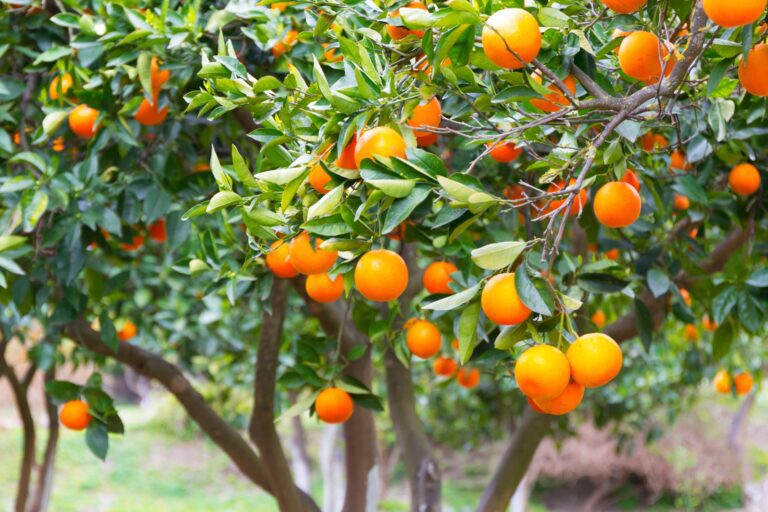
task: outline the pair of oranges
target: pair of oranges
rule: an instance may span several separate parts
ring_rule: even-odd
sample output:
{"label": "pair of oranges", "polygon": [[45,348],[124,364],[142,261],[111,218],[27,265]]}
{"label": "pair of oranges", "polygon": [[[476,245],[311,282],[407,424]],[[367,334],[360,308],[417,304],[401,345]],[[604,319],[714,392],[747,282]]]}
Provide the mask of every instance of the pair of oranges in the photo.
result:
{"label": "pair of oranges", "polygon": [[565,353],[550,345],[539,345],[529,348],[521,354],[515,365],[514,374],[518,386],[533,408],[539,412],[554,415],[561,415],[572,411],[581,403],[586,388],[593,388],[605,385],[618,375],[622,367],[623,357],[619,345],[609,336],[599,333],[590,333],[580,337],[571,344]]}
{"label": "pair of oranges", "polygon": [[731,379],[731,376],[727,370],[721,369],[723,370],[718,371],[713,380],[713,384],[717,392],[723,394],[731,394],[734,387],[736,395],[741,396],[747,395],[752,389],[754,385],[754,379],[750,372],[742,372],[735,375]]}

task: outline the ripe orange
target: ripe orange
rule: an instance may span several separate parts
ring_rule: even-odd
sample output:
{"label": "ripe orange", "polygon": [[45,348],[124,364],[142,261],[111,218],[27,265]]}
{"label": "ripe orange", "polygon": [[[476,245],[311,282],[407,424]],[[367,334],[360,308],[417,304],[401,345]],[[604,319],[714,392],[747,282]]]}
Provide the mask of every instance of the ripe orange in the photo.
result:
{"label": "ripe orange", "polygon": [[342,276],[338,274],[333,281],[327,273],[309,275],[306,280],[305,287],[306,291],[310,298],[319,303],[329,303],[338,300],[344,292],[344,280]]}
{"label": "ripe orange", "polygon": [[526,395],[526,400],[530,407],[537,412],[541,414],[546,414],[544,410],[539,407],[533,399],[527,396]]}
{"label": "ripe orange", "polygon": [[486,143],[487,148],[493,146],[489,153],[489,154],[493,159],[501,163],[508,163],[517,159],[522,153],[522,149],[516,147],[516,145],[512,142],[506,141],[508,142],[495,142],[497,143],[490,142]]}
{"label": "ripe orange", "polygon": [[[587,193],[586,189],[581,189],[576,197],[572,200],[569,213],[574,216],[580,215],[584,207],[587,203]],[[555,199],[551,201],[547,211],[551,212],[557,210],[568,198],[568,196],[564,196],[560,199]],[[564,187],[564,181],[559,181],[550,185],[547,190],[548,193],[553,193],[562,190]],[[572,187],[576,183],[576,179],[571,178],[568,187]]]}
{"label": "ripe orange", "polygon": [[504,196],[511,201],[520,201],[525,199],[525,190],[522,186],[518,185],[510,185],[504,188]]}
{"label": "ripe orange", "polygon": [[690,307],[692,303],[692,300],[690,294],[687,289],[683,288],[680,289],[680,294],[682,298],[684,303]]}
{"label": "ripe orange", "polygon": [[692,169],[692,165],[687,162],[686,155],[684,151],[678,150],[674,150],[670,155],[670,170],[678,170],[687,171]]}
{"label": "ripe orange", "polygon": [[126,342],[136,336],[138,332],[137,326],[130,320],[126,320],[121,329],[117,332],[117,336],[120,341]]}
{"label": "ripe orange", "polygon": [[317,397],[314,404],[316,413],[320,420],[331,424],[344,423],[352,416],[354,409],[354,403],[349,393],[339,388],[334,387],[330,387],[323,390]]}
{"label": "ripe orange", "polygon": [[735,385],[737,395],[742,396],[748,394],[752,389],[754,384],[754,380],[752,376],[749,372],[743,372],[734,376],[733,380]]}
{"label": "ripe orange", "polygon": [[434,360],[433,366],[433,370],[436,375],[445,377],[449,377],[453,375],[456,371],[458,366],[455,360],[447,357],[439,357]]}
{"label": "ripe orange", "polygon": [[166,221],[163,219],[159,219],[154,222],[148,227],[148,233],[150,238],[154,241],[158,242],[163,243],[167,241],[167,236]]}
{"label": "ripe orange", "polygon": [[355,153],[357,140],[357,136],[354,134],[335,161],[334,165],[341,168],[350,170],[359,169],[355,160]]}
{"label": "ripe orange", "polygon": [[437,133],[429,133],[426,135],[417,137],[417,147],[427,147],[437,143],[439,137]]}
{"label": "ripe orange", "polygon": [[323,169],[322,165],[318,163],[313,167],[308,176],[308,180],[311,186],[319,193],[323,195],[328,193],[330,190],[325,187],[331,180],[331,176]]}
{"label": "ripe orange", "polygon": [[[544,96],[544,99],[533,99],[529,102],[537,109],[549,113],[557,112],[563,108],[561,107],[570,105],[570,101],[556,84],[551,84],[548,88],[552,93]],[[576,81],[572,75],[568,75],[563,81],[567,89],[574,95],[576,94]],[[541,77],[538,73],[533,75],[534,80],[541,83]]]}
{"label": "ripe orange", "polygon": [[661,44],[657,36],[649,32],[643,31],[636,31],[625,37],[620,46],[618,55],[620,67],[625,74],[637,80],[651,84],[656,83],[660,80],[663,68],[665,77],[670,74],[675,64],[674,56],[670,56],[665,44]]}
{"label": "ripe orange", "polygon": [[606,322],[606,317],[605,313],[601,310],[597,310],[592,316],[591,318],[596,327],[600,328],[604,327],[604,326]]}
{"label": "ripe orange", "polygon": [[88,414],[89,407],[87,403],[81,400],[71,400],[64,404],[60,412],[60,422],[66,427],[72,430],[80,431],[86,429],[92,419],[89,413]]}
{"label": "ripe orange", "polygon": [[290,262],[299,273],[306,275],[324,273],[331,269],[335,263],[337,259],[338,252],[334,250],[325,250],[317,247],[324,241],[319,238],[314,239],[316,240],[313,248],[310,241],[310,236],[307,232],[303,232],[291,241],[289,254]]}
{"label": "ripe orange", "polygon": [[482,32],[482,44],[484,52],[492,62],[501,67],[509,69],[520,69],[535,59],[541,48],[541,37],[539,25],[535,17],[523,9],[515,8],[507,8],[499,11],[490,16],[486,22]]}
{"label": "ripe orange", "polygon": [[611,337],[601,333],[590,333],[577,338],[569,347],[565,355],[570,365],[572,378],[575,382],[590,388],[602,386],[611,381],[621,370],[623,359],[622,352],[618,344]]}
{"label": "ripe orange", "polygon": [[516,289],[514,273],[504,273],[493,276],[486,284],[481,295],[481,306],[483,311],[492,322],[501,325],[514,325],[522,323],[530,316],[531,311],[521,300]]}
{"label": "ripe orange", "polygon": [[296,2],[277,2],[270,5],[271,9],[279,12],[283,12],[287,7],[294,4]]}
{"label": "ripe orange", "polygon": [[449,275],[458,271],[457,267],[453,264],[449,262],[432,262],[425,270],[423,277],[423,283],[426,290],[432,294],[453,294],[454,292],[448,285],[453,281]]}
{"label": "ripe orange", "polygon": [[415,107],[411,116],[407,123],[410,127],[414,128],[413,132],[416,137],[424,137],[433,134],[432,132],[414,129],[421,127],[427,127],[436,128],[440,126],[442,111],[440,103],[435,96],[429,101]]}
{"label": "ripe orange", "polygon": [[324,51],[323,58],[329,62],[334,63],[339,62],[343,60],[343,56],[340,55],[336,56],[335,53],[335,48],[331,48],[330,50],[326,50],[330,43],[322,43],[321,45]]}
{"label": "ripe orange", "polygon": [[135,251],[139,250],[143,247],[144,243],[144,236],[139,234],[140,235],[135,235],[130,243],[121,243],[120,246],[121,249],[127,251]]}
{"label": "ripe orange", "polygon": [[740,27],[746,25],[752,24],[760,18],[765,10],[768,0],[740,0],[737,2],[726,0],[703,0],[703,8],[710,20],[724,28]]}
{"label": "ripe orange", "polygon": [[702,320],[702,327],[706,330],[711,331],[715,331],[717,328],[717,323],[711,320],[708,315],[705,315]]}
{"label": "ripe orange", "polygon": [[270,251],[266,256],[266,263],[271,272],[278,277],[287,278],[294,278],[298,273],[295,267],[291,264],[290,253],[290,244],[278,239],[270,245]]}
{"label": "ripe orange", "polygon": [[85,104],[80,104],[71,111],[68,117],[68,122],[70,127],[74,133],[83,138],[90,138],[97,132],[96,121],[99,115],[99,111],[90,107]]}
{"label": "ripe orange", "polygon": [[476,368],[469,369],[465,368],[460,368],[455,378],[460,386],[467,389],[472,389],[479,385],[480,379],[480,371]]}
{"label": "ripe orange", "polygon": [[356,286],[362,295],[369,300],[377,302],[385,302],[397,299],[405,290],[408,284],[409,274],[406,264],[400,255],[390,250],[379,249],[369,251],[362,256],[356,265],[354,277]]}
{"label": "ripe orange", "polygon": [[65,144],[63,136],[62,136],[55,138],[52,143],[52,149],[56,152],[62,152],[65,148]]}
{"label": "ripe orange", "polygon": [[768,44],[762,43],[757,45],[749,52],[747,63],[742,59],[739,65],[738,75],[742,87],[750,93],[754,95],[764,97],[768,96]]}
{"label": "ripe orange", "polygon": [[534,398],[533,400],[543,413],[553,415],[564,415],[576,409],[583,399],[585,387],[575,382],[570,382],[560,395],[550,399],[544,398]]}
{"label": "ripe orange", "polygon": [[514,373],[517,384],[523,394],[534,399],[545,398],[554,398],[562,394],[571,379],[571,370],[567,357],[558,349],[549,345],[537,345],[526,350],[519,357],[515,365]]}
{"label": "ripe orange", "polygon": [[699,338],[699,334],[698,330],[695,325],[691,324],[686,324],[684,331],[684,335],[686,340],[690,342],[696,342]]}
{"label": "ripe orange", "polygon": [[169,70],[161,70],[159,67],[159,62],[157,57],[152,57],[150,67],[150,74],[152,87],[152,91],[153,95],[157,95],[164,83],[170,79],[171,74]]}
{"label": "ripe orange", "polygon": [[731,390],[731,380],[729,374],[725,369],[718,371],[713,380],[713,384],[715,389],[718,393],[725,394],[730,394]]}
{"label": "ripe orange", "polygon": [[631,225],[640,217],[642,206],[642,200],[637,190],[631,185],[625,182],[608,182],[599,189],[594,198],[593,208],[598,221],[605,226],[612,228],[623,228]]}
{"label": "ripe orange", "polygon": [[459,350],[459,344],[458,339],[453,339],[451,343],[452,348],[457,351]]}
{"label": "ripe orange", "polygon": [[287,52],[290,47],[295,43],[298,37],[299,33],[297,30],[289,30],[281,41],[278,41],[272,49],[272,53],[275,60],[279,59],[283,55]]}
{"label": "ripe orange", "polygon": [[49,98],[55,101],[60,97],[59,92],[59,86],[61,89],[61,95],[65,96],[73,84],[73,79],[71,73],[64,73],[63,75],[54,77],[50,84],[49,89]]}
{"label": "ripe orange", "polygon": [[[421,38],[424,34],[424,32],[419,30],[410,30],[404,27],[392,25],[387,25],[386,29],[392,40],[399,40],[411,35]],[[404,7],[415,9],[428,10],[426,6],[420,2],[413,1]],[[400,10],[399,8],[389,14],[391,18],[396,18],[400,17]]]}
{"label": "ripe orange", "polygon": [[408,327],[406,334],[406,343],[410,351],[415,355],[423,359],[431,358],[439,352],[441,347],[441,334],[435,325],[426,320],[417,320]]}
{"label": "ripe orange", "polygon": [[638,177],[634,170],[628,167],[625,174],[620,181],[627,183],[637,190],[639,192],[641,188],[641,185]]}
{"label": "ripe orange", "polygon": [[628,14],[636,12],[646,4],[648,0],[601,0],[607,7],[620,14]]}
{"label": "ripe orange", "polygon": [[663,148],[669,145],[668,140],[664,136],[659,134],[655,134],[651,132],[646,132],[640,139],[641,146],[645,152],[650,152],[654,150],[654,149]]}
{"label": "ripe orange", "polygon": [[761,180],[760,173],[754,165],[747,163],[736,165],[730,172],[729,177],[729,184],[734,193],[743,196],[747,196],[753,194],[760,188]]}
{"label": "ripe orange", "polygon": [[620,256],[620,251],[618,248],[614,248],[609,250],[605,253],[606,258],[610,259],[611,260],[617,260]]}
{"label": "ripe orange", "polygon": [[394,130],[388,127],[377,127],[363,133],[357,141],[354,153],[354,158],[357,169],[365,159],[373,159],[374,156],[385,157],[391,157],[396,156],[402,158],[406,158],[406,144],[401,135]]}
{"label": "ripe orange", "polygon": [[169,108],[168,105],[161,109],[159,109],[159,98],[157,94],[155,94],[153,103],[144,98],[139,106],[139,107],[134,115],[134,119],[141,124],[145,126],[155,126],[161,124],[167,116]]}
{"label": "ripe orange", "polygon": [[690,205],[690,200],[685,195],[675,194],[674,199],[674,208],[678,210],[683,211],[689,209]]}

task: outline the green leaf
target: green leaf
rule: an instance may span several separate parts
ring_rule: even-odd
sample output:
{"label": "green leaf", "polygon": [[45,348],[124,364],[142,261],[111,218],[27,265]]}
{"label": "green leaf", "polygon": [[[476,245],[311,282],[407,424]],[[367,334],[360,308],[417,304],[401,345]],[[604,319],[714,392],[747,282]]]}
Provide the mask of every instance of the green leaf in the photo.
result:
{"label": "green leaf", "polygon": [[217,193],[212,197],[206,208],[206,213],[213,213],[227,207],[241,202],[242,200],[241,196],[234,192],[225,190]]}
{"label": "green leaf", "polygon": [[422,309],[426,310],[443,311],[454,310],[471,301],[477,294],[481,286],[480,282],[462,291],[422,306]]}
{"label": "green leaf", "polygon": [[281,168],[259,173],[255,175],[255,180],[280,185],[284,185],[296,179],[306,172],[308,174],[308,170],[304,167],[289,167],[285,168]]}
{"label": "green leaf", "polygon": [[322,198],[310,207],[307,212],[307,222],[315,218],[323,216],[333,210],[341,201],[343,197],[344,187],[342,183],[321,197]]}
{"label": "green leaf", "polygon": [[73,48],[69,47],[52,46],[39,55],[37,57],[33,63],[33,65],[37,65],[41,63],[48,62],[54,62],[62,59],[69,56],[73,54]]}
{"label": "green leaf", "polygon": [[644,302],[639,299],[635,299],[635,305],[636,321],[639,335],[644,347],[648,351],[653,341],[653,332],[652,319],[649,311]]}
{"label": "green leaf", "polygon": [[48,168],[46,161],[39,155],[35,153],[31,152],[20,152],[8,160],[12,163],[17,163],[21,162],[26,163],[32,166],[42,173],[47,174],[46,172]]}
{"label": "green leaf", "polygon": [[522,253],[528,245],[524,242],[518,241],[510,241],[491,244],[472,250],[471,255],[472,261],[479,267],[486,270],[498,270],[513,264]]}
{"label": "green leaf", "polygon": [[723,324],[726,318],[737,303],[739,293],[735,287],[727,287],[716,296],[713,300],[712,306],[713,312],[713,320],[719,325]]}
{"label": "green leaf", "polygon": [[366,183],[380,190],[388,196],[395,198],[403,198],[409,195],[413,190],[416,184],[416,180],[392,179],[374,179],[370,180],[365,180]]}
{"label": "green leaf", "polygon": [[42,190],[36,190],[28,189],[23,193],[21,201],[22,215],[22,224],[25,232],[31,232],[47,209],[49,198],[47,194]]}
{"label": "green leaf", "polygon": [[46,383],[45,388],[47,394],[56,401],[62,403],[80,398],[80,386],[67,381],[56,380]]}
{"label": "green leaf", "polygon": [[232,143],[231,149],[232,153],[233,167],[240,182],[244,185],[251,188],[258,188],[258,183],[253,176],[250,171],[247,163],[238,150],[236,146]]}
{"label": "green leaf", "polygon": [[660,270],[655,268],[652,269],[647,272],[647,280],[649,288],[653,295],[653,296],[657,298],[667,293],[670,287],[671,282],[667,274]]}
{"label": "green leaf", "polygon": [[105,425],[98,421],[91,421],[86,431],[86,443],[91,452],[102,461],[105,460],[108,452],[109,445],[108,432]]}
{"label": "green leaf", "polygon": [[572,19],[568,16],[555,8],[545,7],[540,9],[537,17],[543,27],[567,28],[570,26]]}
{"label": "green leaf", "polygon": [[327,79],[316,57],[313,56],[313,69],[316,82],[320,91],[323,96],[328,102],[332,102],[332,97],[330,87]]}
{"label": "green leaf", "polygon": [[119,340],[118,340],[115,327],[107,311],[106,310],[101,313],[99,319],[100,333],[103,342],[116,353],[118,352],[119,348]]}
{"label": "green leaf", "polygon": [[578,276],[578,280],[581,287],[590,292],[595,293],[614,293],[623,290],[630,282],[609,274],[599,273],[583,273]]}
{"label": "green leaf", "polygon": [[443,176],[438,176],[437,179],[440,185],[451,198],[461,202],[467,202],[472,195],[478,191],[459,182]]}
{"label": "green leaf", "polygon": [[416,207],[419,205],[429,196],[430,188],[425,186],[418,186],[407,196],[393,202],[387,212],[382,228],[382,233],[389,233],[406,220]]}
{"label": "green leaf", "polygon": [[67,119],[69,112],[63,110],[58,111],[53,111],[46,115],[42,122],[43,130],[46,136],[50,136],[58,129],[65,119]]}
{"label": "green leaf", "polygon": [[504,326],[501,330],[494,343],[495,348],[499,350],[511,350],[516,344],[529,338],[528,331],[526,323],[522,323],[518,325],[508,326]]}
{"label": "green leaf", "polygon": [[459,349],[460,359],[463,364],[467,362],[470,358],[474,349],[476,340],[477,329],[481,308],[480,302],[476,301],[468,305],[462,312],[459,319],[458,332]]}
{"label": "green leaf", "polygon": [[735,334],[732,322],[724,322],[718,326],[713,336],[712,353],[713,360],[716,362],[720,360],[729,352],[734,340],[734,336]]}
{"label": "green leaf", "polygon": [[154,96],[154,92],[152,88],[151,71],[151,61],[152,55],[148,52],[141,52],[138,57],[137,62],[137,70],[140,82],[144,90],[144,94],[146,99],[151,100]]}
{"label": "green leaf", "polygon": [[761,288],[768,287],[768,268],[762,268],[752,273],[746,282],[750,286]]}
{"label": "green leaf", "polygon": [[275,419],[275,423],[277,423],[297,416],[309,409],[314,403],[320,392],[319,390],[306,395],[298,400],[288,409]]}
{"label": "green leaf", "polygon": [[282,87],[282,83],[276,78],[267,74],[266,76],[260,77],[256,82],[253,87],[254,93],[259,93],[268,91],[278,89]]}
{"label": "green leaf", "polygon": [[23,244],[27,241],[26,237],[15,235],[2,235],[0,238],[0,252],[15,248]]}
{"label": "green leaf", "polygon": [[554,307],[554,302],[550,291],[542,287],[537,287],[533,279],[531,279],[526,270],[520,266],[514,274],[515,276],[515,286],[518,294],[522,302],[531,310],[542,315],[548,316],[552,315]]}
{"label": "green leaf", "polygon": [[232,191],[232,182],[230,177],[224,172],[214,148],[212,145],[211,150],[210,165],[211,171],[220,190],[225,191]]}

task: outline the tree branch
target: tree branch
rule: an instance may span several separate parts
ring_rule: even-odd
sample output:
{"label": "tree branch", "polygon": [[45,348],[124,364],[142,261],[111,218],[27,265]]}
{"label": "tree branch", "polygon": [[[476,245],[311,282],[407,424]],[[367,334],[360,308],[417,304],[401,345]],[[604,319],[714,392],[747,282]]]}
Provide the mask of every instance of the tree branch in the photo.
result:
{"label": "tree branch", "polygon": [[[47,394],[43,388],[43,390],[48,420],[48,436],[42,462],[38,469],[37,482],[31,508],[32,511],[42,511],[47,510],[53,484],[53,479],[55,471],[55,463],[60,427],[58,419],[57,410],[55,405]],[[51,381],[55,380],[55,366],[45,372],[44,380],[46,384]]]}

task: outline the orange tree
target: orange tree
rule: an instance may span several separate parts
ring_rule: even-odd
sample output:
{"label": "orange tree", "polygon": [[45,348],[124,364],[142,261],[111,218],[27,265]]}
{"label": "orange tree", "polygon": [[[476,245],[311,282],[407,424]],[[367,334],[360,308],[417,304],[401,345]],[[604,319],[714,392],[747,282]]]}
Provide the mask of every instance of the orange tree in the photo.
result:
{"label": "orange tree", "polygon": [[[8,5],[4,17],[4,126],[0,141],[8,172],[3,179],[6,325],[5,340],[32,318],[43,323],[57,364],[62,334],[77,344],[74,360],[111,358],[161,382],[249,479],[273,494],[282,510],[317,510],[317,505],[295,485],[274,422],[310,410],[322,421],[344,424],[347,484],[345,511],[365,510],[377,501],[377,415],[387,411],[408,475],[413,510],[440,509],[440,468],[431,441],[478,434],[497,438],[504,418],[516,425],[477,509],[505,510],[539,443],[559,415],[592,413],[599,421],[640,424],[658,402],[677,409],[701,380],[714,377],[719,392],[749,394],[762,366],[754,339],[765,325],[767,277],[761,235],[766,224],[760,173],[765,164],[765,100],[768,90],[765,2],[610,1],[579,3],[451,0],[431,3],[277,2],[223,4],[202,12],[199,4],[94,3],[92,7]],[[219,381],[245,375],[250,353],[248,337],[258,337],[248,433],[256,450],[194,390],[182,369]],[[89,446],[103,457],[107,432],[121,432],[114,408],[95,377],[84,388],[51,379],[48,393],[59,402],[83,397],[94,414],[85,421],[80,404],[65,405],[61,421],[72,428],[87,425]],[[142,237],[163,217],[170,241],[160,249],[148,252]],[[449,421],[436,407],[465,412],[478,422]],[[234,365],[231,374],[216,374],[206,362],[217,360]],[[133,340],[126,316],[149,328]],[[431,391],[432,409],[418,406],[418,394]],[[199,283],[203,302],[189,297]],[[212,346],[194,335],[226,341]],[[204,312],[207,324],[189,319]],[[42,370],[55,367],[36,356]]]}

